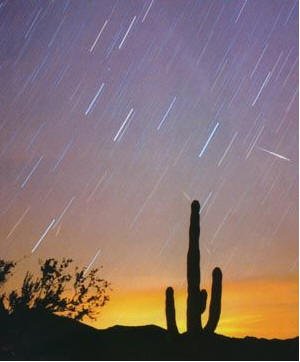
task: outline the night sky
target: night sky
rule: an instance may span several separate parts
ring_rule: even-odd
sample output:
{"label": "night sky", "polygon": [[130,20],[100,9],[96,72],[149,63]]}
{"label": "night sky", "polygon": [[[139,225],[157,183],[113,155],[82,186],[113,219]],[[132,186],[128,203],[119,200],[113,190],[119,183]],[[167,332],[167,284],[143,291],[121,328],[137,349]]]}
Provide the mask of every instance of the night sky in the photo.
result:
{"label": "night sky", "polygon": [[[203,285],[209,285],[212,267],[221,266],[224,276],[224,314],[222,331],[230,335],[293,336],[298,333],[298,25],[298,1],[286,0],[118,0],[84,0],[62,1],[7,0],[0,2],[0,237],[1,258],[19,260],[19,270],[11,280],[16,285],[24,270],[37,268],[38,260],[48,257],[70,257],[81,267],[103,267],[100,274],[112,283],[111,302],[103,310],[96,326],[155,323],[164,325],[164,289],[171,284],[184,301],[178,307],[184,329],[186,266],[190,204],[194,198],[201,202],[201,264]],[[245,322],[236,315],[246,302],[245,295],[249,295],[249,320]],[[268,313],[271,309],[277,313],[275,330],[267,332]],[[145,314],[129,309],[144,302]],[[277,322],[287,321],[279,332]],[[237,323],[242,330],[233,330]]]}

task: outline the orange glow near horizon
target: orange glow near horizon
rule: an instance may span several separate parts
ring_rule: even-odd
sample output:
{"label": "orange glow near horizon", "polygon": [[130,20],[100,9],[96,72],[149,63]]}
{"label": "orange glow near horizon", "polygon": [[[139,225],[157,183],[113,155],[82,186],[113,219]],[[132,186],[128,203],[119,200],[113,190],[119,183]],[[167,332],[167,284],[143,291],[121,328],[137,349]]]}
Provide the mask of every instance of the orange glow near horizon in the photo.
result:
{"label": "orange glow near horizon", "polygon": [[[283,339],[298,336],[298,280],[296,276],[287,279],[247,280],[225,283],[223,287],[223,295],[222,312],[217,333],[233,337],[242,337],[249,336],[269,338],[278,338]],[[91,325],[98,328],[105,328],[115,325],[141,325],[154,324],[165,328],[164,297],[164,288],[140,291],[129,290],[126,292],[116,291],[112,293],[110,302],[102,309],[100,318]],[[179,290],[175,288],[175,297],[177,324],[180,332],[185,331],[186,293],[184,289]],[[203,319],[204,323],[207,317],[206,312]]]}

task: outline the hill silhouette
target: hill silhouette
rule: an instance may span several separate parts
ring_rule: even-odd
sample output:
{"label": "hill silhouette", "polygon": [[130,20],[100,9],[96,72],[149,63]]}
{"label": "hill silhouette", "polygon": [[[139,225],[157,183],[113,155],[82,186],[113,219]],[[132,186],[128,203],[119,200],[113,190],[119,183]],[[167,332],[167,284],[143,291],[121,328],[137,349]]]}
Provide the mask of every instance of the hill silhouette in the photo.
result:
{"label": "hill silhouette", "polygon": [[11,320],[7,326],[1,326],[1,332],[5,331],[5,339],[1,338],[0,347],[0,360],[7,360],[298,360],[298,337],[285,340],[274,339],[270,340],[247,337],[243,339],[231,338],[216,334],[192,338],[185,333],[175,338],[170,338],[168,331],[160,327],[152,325],[134,327],[116,326],[101,330],[96,329],[66,317],[61,317],[45,312],[30,311],[21,327],[18,321]]}
{"label": "hill silhouette", "polygon": [[178,331],[176,320],[175,296],[172,286],[166,289],[165,309],[167,329],[153,325],[129,327],[125,326],[116,326],[101,330],[90,327],[75,320],[53,314],[45,309],[26,308],[19,314],[8,314],[2,322],[0,332],[0,358],[10,360],[299,360],[299,337],[283,340],[275,339],[269,340],[255,337],[237,338],[226,337],[215,333],[221,315],[222,295],[222,270],[216,266],[212,273],[212,282],[208,321],[206,325],[202,325],[201,317],[206,308],[208,291],[200,288],[200,249],[199,245],[200,227],[199,217],[200,211],[200,205],[198,201],[192,201],[189,234],[189,245],[187,257],[187,331],[181,335]]}

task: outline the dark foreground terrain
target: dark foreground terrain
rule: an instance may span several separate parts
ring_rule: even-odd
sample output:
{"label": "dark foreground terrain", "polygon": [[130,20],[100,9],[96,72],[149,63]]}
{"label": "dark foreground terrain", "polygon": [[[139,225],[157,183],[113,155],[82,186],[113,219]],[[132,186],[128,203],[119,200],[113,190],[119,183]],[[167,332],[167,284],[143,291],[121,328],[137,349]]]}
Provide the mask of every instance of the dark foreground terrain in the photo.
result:
{"label": "dark foreground terrain", "polygon": [[0,360],[7,360],[298,360],[298,337],[286,340],[270,340],[247,337],[243,339],[231,338],[220,335],[215,335],[211,337],[202,337],[193,341],[184,334],[172,340],[165,330],[155,325],[136,327],[115,326],[104,330],[98,330],[70,319],[46,314],[29,313],[30,315],[23,316],[22,320],[8,320],[1,325],[0,344]]}

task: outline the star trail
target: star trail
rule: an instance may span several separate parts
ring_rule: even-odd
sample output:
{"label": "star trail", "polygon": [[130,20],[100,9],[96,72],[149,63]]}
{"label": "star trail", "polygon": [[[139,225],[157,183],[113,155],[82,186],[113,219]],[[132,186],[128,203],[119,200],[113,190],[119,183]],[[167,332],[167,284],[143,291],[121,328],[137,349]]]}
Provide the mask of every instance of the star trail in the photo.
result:
{"label": "star trail", "polygon": [[87,268],[103,266],[102,273],[113,285],[112,302],[129,290],[137,291],[155,288],[162,293],[166,285],[184,287],[190,203],[194,198],[201,202],[201,247],[202,279],[205,284],[210,280],[209,271],[218,264],[222,269],[227,283],[243,279],[297,277],[298,250],[298,0],[125,0],[73,0],[50,1],[2,0],[0,4],[0,73],[1,90],[0,125],[0,234],[1,257],[12,260],[26,257],[23,268],[36,268],[39,259],[49,257],[71,257],[79,265]]}

